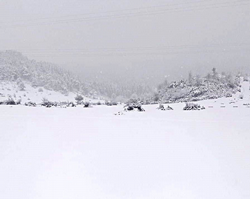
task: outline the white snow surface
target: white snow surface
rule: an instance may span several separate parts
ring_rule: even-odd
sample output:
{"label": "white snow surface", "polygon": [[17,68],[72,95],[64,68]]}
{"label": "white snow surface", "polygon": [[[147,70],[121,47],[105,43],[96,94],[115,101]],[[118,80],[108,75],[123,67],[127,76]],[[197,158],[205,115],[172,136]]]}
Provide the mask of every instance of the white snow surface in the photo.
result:
{"label": "white snow surface", "polygon": [[[1,82],[0,87],[0,101],[4,101],[8,99],[10,97],[14,99],[14,101],[21,99],[21,103],[23,104],[27,102],[33,102],[37,103],[37,104],[42,102],[44,98],[50,101],[55,102],[75,102],[75,98],[77,95],[76,93],[70,92],[66,95],[59,92],[54,91],[45,89],[44,87],[39,87],[35,88],[30,85],[29,83],[25,83],[25,90],[20,90],[15,82],[9,82],[5,81],[7,82]],[[103,102],[103,100],[93,99],[87,98],[89,97],[84,97],[84,101],[97,102]],[[43,89],[40,92],[39,89]]]}
{"label": "white snow surface", "polygon": [[109,107],[105,106],[95,106],[91,108],[83,108],[79,106],[75,108],[54,108],[15,106],[0,106],[0,198],[9,199],[132,199],[250,199],[250,108],[244,104],[249,103],[249,82],[242,82],[242,91],[245,97],[241,100],[235,97],[197,102],[207,108],[200,111],[183,111],[184,103],[170,105],[175,109],[171,111],[161,111],[156,109],[157,105],[142,106],[146,112],[126,112],[122,115],[114,115],[123,110],[122,106]]}

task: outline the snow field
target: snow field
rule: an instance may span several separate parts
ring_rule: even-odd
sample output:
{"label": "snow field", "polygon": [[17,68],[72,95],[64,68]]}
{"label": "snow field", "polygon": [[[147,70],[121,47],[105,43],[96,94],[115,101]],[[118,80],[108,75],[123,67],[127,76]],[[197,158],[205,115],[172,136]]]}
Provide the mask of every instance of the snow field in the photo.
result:
{"label": "snow field", "polygon": [[[246,199],[250,198],[250,137],[249,82],[242,82],[242,92],[230,98],[225,98],[196,102],[207,108],[205,110],[183,111],[184,103],[171,104],[174,110],[170,111],[161,111],[157,109],[158,105],[151,105],[143,106],[146,112],[123,112],[123,106],[95,106],[91,108],[83,108],[79,106],[75,108],[55,108],[15,106],[0,106],[0,198],[9,199],[17,198],[24,199],[80,199],[84,198],[93,199],[103,198],[112,199],[153,199],[158,198],[185,199]],[[243,99],[239,99],[240,94],[244,95]],[[120,112],[124,114],[114,115]]]}
{"label": "snow field", "polygon": [[75,198],[112,198],[151,198],[208,198],[249,198],[250,194],[250,155],[249,124],[250,109],[241,106],[237,109],[231,108],[222,109],[218,107],[201,111],[182,111],[183,104],[173,104],[174,111],[158,111],[156,105],[143,106],[147,112],[127,112],[119,116],[113,114],[122,110],[122,106],[110,107],[102,106],[86,109],[80,107],[63,109],[55,108],[12,106],[0,106],[0,176],[1,198],[30,198],[34,199]]}

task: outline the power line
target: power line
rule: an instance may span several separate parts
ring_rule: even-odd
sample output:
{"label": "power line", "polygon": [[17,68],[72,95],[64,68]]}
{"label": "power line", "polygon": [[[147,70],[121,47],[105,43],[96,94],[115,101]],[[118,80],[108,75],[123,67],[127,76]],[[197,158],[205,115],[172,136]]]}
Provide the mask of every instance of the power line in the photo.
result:
{"label": "power line", "polygon": [[91,57],[114,56],[118,57],[137,56],[162,56],[178,54],[201,54],[222,53],[235,53],[250,52],[250,48],[246,48],[248,49],[202,49],[182,50],[178,50],[172,51],[174,50],[166,51],[145,51],[147,52],[140,51],[136,51],[116,52],[96,52],[92,53],[82,52],[66,52],[62,53],[56,52],[45,52],[47,53],[41,52],[22,52],[25,54],[34,55],[32,56],[41,57],[63,57],[67,56],[74,57]]}
{"label": "power line", "polygon": [[140,10],[144,10],[144,11],[149,9],[162,8],[166,7],[177,6],[189,4],[193,4],[197,3],[208,2],[208,0],[201,0],[197,2],[189,1],[189,2],[175,3],[168,4],[155,6],[150,6],[138,8],[125,9],[119,10],[114,10],[102,12],[92,12],[81,14],[72,15],[68,15],[53,17],[47,17],[34,19],[24,20],[15,20],[18,22],[23,22],[38,20],[44,20],[60,18],[64,18],[81,17],[95,15],[112,14],[118,13],[119,15],[122,12],[136,11]]}
{"label": "power line", "polygon": [[[249,2],[245,2],[233,1],[235,2],[230,2],[216,3],[203,5],[203,6],[199,5],[195,5],[184,8],[162,8],[159,6],[154,6],[161,9],[154,9],[150,11],[150,7],[141,9],[132,9],[130,10],[135,10],[135,12],[121,13],[116,13],[108,15],[87,16],[85,15],[87,17],[74,18],[62,19],[65,18],[54,20],[56,19],[50,18],[53,20],[49,21],[39,22],[34,22],[26,24],[17,24],[7,25],[0,27],[0,28],[7,27],[26,27],[31,26],[48,25],[52,25],[66,23],[72,23],[88,21],[95,20],[116,19],[124,18],[128,17],[149,16],[161,14],[163,14],[167,12],[172,12],[170,13],[177,12],[189,11],[198,10],[208,9],[219,8],[223,8],[227,7],[236,6],[249,5]],[[205,2],[207,1],[203,1],[201,2]]]}
{"label": "power line", "polygon": [[111,48],[106,47],[100,48],[62,48],[48,49],[28,48],[24,48],[18,50],[30,51],[35,52],[33,51],[54,52],[87,52],[92,53],[90,52],[111,51],[130,51],[147,50],[145,51],[152,50],[170,50],[181,49],[183,50],[201,48],[229,48],[250,47],[250,43],[217,43],[217,44],[197,45],[172,45],[158,46],[154,46],[134,47],[129,47],[125,48],[118,47],[120,48],[114,47],[109,47]]}

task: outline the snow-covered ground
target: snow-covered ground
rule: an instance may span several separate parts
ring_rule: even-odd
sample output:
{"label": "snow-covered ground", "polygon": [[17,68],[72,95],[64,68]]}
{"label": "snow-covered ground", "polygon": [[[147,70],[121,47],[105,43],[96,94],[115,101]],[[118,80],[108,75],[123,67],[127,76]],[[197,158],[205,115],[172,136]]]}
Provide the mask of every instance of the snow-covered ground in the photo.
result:
{"label": "snow-covered ground", "polygon": [[[4,101],[8,99],[10,97],[14,99],[16,101],[21,100],[22,105],[23,104],[27,102],[31,102],[40,103],[42,102],[44,98],[50,101],[55,102],[53,101],[60,102],[67,102],[67,101],[71,102],[75,102],[75,98],[77,94],[70,92],[66,95],[59,92],[48,90],[42,87],[33,88],[30,84],[27,83],[23,85],[25,85],[25,90],[21,90],[15,82],[1,82],[0,87],[0,101]],[[95,100],[85,97],[84,96],[84,101],[86,101],[99,102],[97,101],[103,102],[103,100]]]}
{"label": "snow-covered ground", "polygon": [[80,107],[63,109],[59,108],[54,108],[15,106],[0,106],[0,198],[7,199],[121,199],[216,199],[250,199],[250,108],[244,104],[249,103],[249,82],[242,82],[243,101],[235,97],[198,102],[207,108],[201,111],[183,111],[184,104],[173,104],[174,111],[161,111],[156,109],[157,105],[144,106],[146,112],[126,112],[122,115],[114,115],[123,110],[122,106],[109,107],[105,106],[96,106],[92,108],[84,108]]}

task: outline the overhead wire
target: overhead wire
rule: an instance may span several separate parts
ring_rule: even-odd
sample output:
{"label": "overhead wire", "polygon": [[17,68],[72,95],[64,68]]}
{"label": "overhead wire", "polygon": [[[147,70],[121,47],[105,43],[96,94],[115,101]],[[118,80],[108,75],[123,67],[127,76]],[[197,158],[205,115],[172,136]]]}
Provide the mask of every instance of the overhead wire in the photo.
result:
{"label": "overhead wire", "polygon": [[[215,51],[226,52],[230,52],[233,50],[226,48],[245,47],[249,47],[249,44],[211,44],[206,46],[194,45],[166,46],[146,47],[120,48],[102,48],[70,49],[23,49],[25,53],[36,55],[42,55],[46,56],[51,55],[64,56],[65,54],[69,54],[77,56],[110,56],[117,55],[124,56],[139,55],[156,54],[160,55],[182,53],[194,53],[207,52],[211,53]],[[115,19],[127,17],[144,16],[148,16],[160,14],[164,13],[196,10],[218,8],[222,8],[230,6],[236,6],[249,5],[249,1],[226,1],[218,3],[211,3],[211,1],[207,4],[202,4],[209,1],[206,0],[203,0],[195,2],[185,2],[181,4],[175,4],[160,6],[154,6],[139,8],[103,12],[96,16],[81,17],[78,15],[73,15],[81,18],[71,18],[64,16],[57,18],[42,18],[37,20],[50,20],[52,21],[39,22],[35,23],[23,24],[9,24],[15,27],[22,27],[44,25],[64,23],[70,23],[86,21],[91,20],[99,20],[111,18],[115,18]],[[89,13],[81,16],[93,15],[93,13]],[[181,6],[185,5],[191,5],[192,5],[186,8]],[[248,51],[250,49],[239,49],[242,50]],[[210,49],[215,47],[220,49]],[[199,51],[195,52],[198,47]],[[4,28],[3,24],[0,28]],[[122,12],[128,12],[126,13],[120,13]],[[101,14],[107,14],[105,15],[99,15]],[[26,20],[21,22],[27,22]],[[110,13],[110,15],[106,15]]]}
{"label": "overhead wire", "polygon": [[[198,1],[187,1],[180,3],[176,3],[166,4],[162,5],[141,7],[126,9],[114,10],[98,12],[90,12],[82,14],[67,15],[61,16],[47,17],[32,19],[24,20],[20,20],[18,19],[14,21],[22,22],[25,21],[23,22],[38,20],[48,20],[59,18],[64,18],[79,17],[95,15],[110,14],[125,12],[132,11],[145,10],[159,8],[175,6],[181,5],[192,4],[197,3],[208,2],[208,0],[200,0]],[[4,17],[3,15],[2,17]]]}
{"label": "overhead wire", "polygon": [[149,50],[126,51],[92,51],[94,52],[88,51],[57,51],[38,52],[32,51],[22,51],[25,53],[30,55],[39,56],[45,56],[43,57],[50,56],[59,56],[57,57],[64,56],[77,56],[77,57],[81,56],[85,57],[102,56],[123,56],[152,55],[161,55],[182,54],[189,54],[210,53],[230,53],[235,52],[233,53],[242,52],[249,52],[250,50],[250,45],[247,46],[247,48],[242,48],[238,49],[238,48],[208,48],[189,48],[184,49],[180,48],[172,49],[168,49],[164,50],[160,49],[155,49],[148,51]]}
{"label": "overhead wire", "polygon": [[[161,9],[151,9],[155,7],[147,7],[139,9],[132,9],[130,10],[135,10],[135,12],[122,13],[121,14],[122,10],[118,13],[111,14],[107,15],[103,15],[89,16],[84,15],[82,16],[84,17],[63,19],[65,17],[62,17],[62,19],[49,18],[47,19],[51,19],[51,21],[46,21],[30,22],[24,21],[23,20],[24,24],[7,24],[0,26],[0,28],[7,27],[27,27],[31,26],[48,25],[53,25],[65,23],[72,23],[88,21],[97,20],[113,19],[117,19],[129,17],[144,16],[149,16],[161,14],[168,12],[168,13],[186,11],[199,10],[217,8],[222,8],[232,6],[236,6],[249,5],[249,2],[241,1],[226,1],[222,3],[216,3],[201,5],[203,4],[197,5],[192,5],[188,7],[180,8],[165,8],[161,8],[160,6],[156,6],[156,7]],[[200,1],[203,2],[208,2],[206,1]]]}

